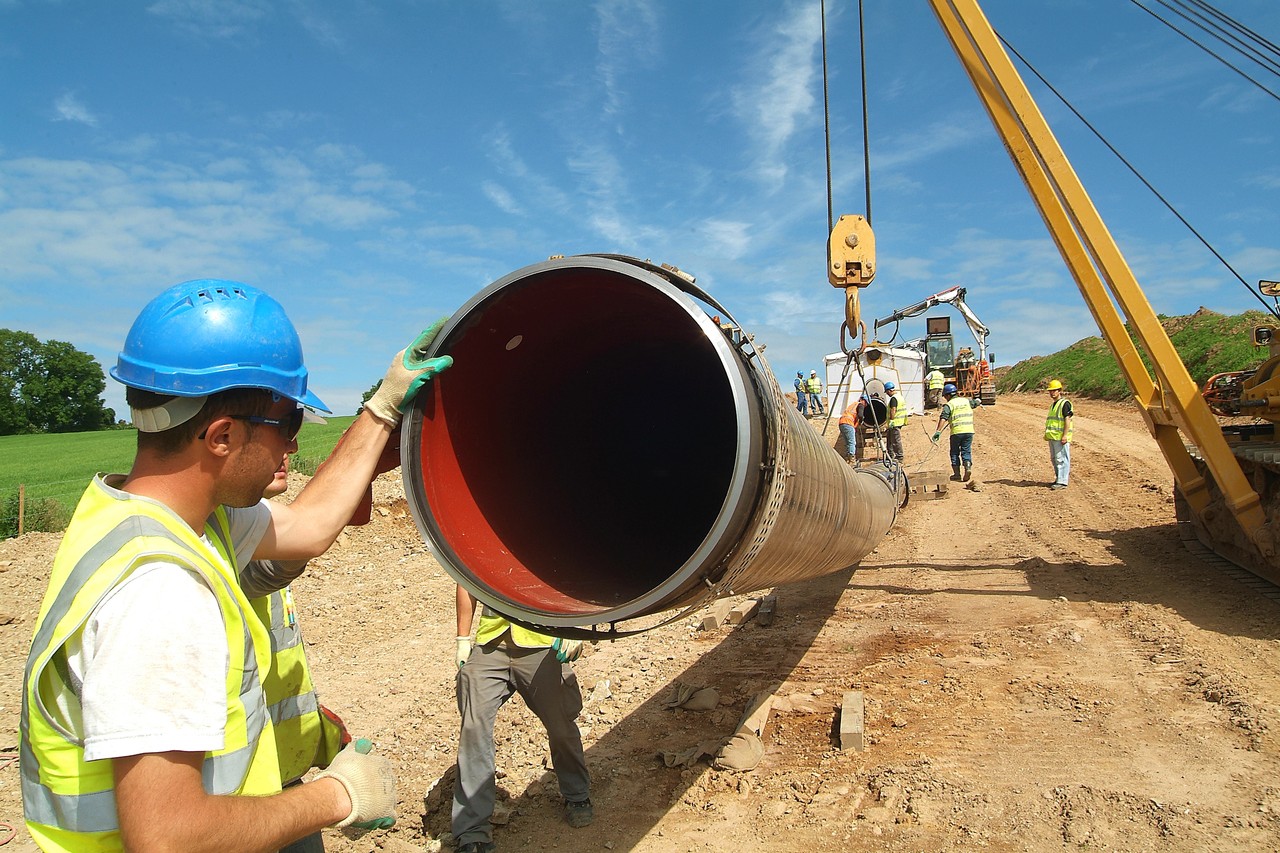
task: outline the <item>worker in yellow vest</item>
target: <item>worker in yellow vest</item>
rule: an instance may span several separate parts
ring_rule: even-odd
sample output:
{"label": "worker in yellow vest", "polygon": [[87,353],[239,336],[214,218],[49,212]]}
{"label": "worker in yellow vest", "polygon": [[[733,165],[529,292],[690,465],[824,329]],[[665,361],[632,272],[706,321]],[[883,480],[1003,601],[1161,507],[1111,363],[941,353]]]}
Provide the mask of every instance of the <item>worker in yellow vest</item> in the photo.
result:
{"label": "worker in yellow vest", "polygon": [[811,370],[809,378],[806,381],[806,388],[809,398],[809,406],[810,414],[825,414],[825,408],[821,397],[823,386],[821,381],[817,374],[816,370]]}
{"label": "worker in yellow vest", "polygon": [[925,408],[936,408],[939,404],[940,395],[945,383],[945,375],[935,367],[927,373],[925,377],[926,392],[925,399]]}
{"label": "worker in yellow vest", "polygon": [[1072,441],[1074,412],[1071,402],[1065,397],[1063,384],[1058,379],[1052,379],[1047,386],[1047,391],[1051,399],[1051,405],[1047,416],[1044,437],[1048,442],[1050,458],[1055,474],[1055,479],[1050,488],[1056,490],[1065,489],[1068,485],[1070,470],[1070,446]]}
{"label": "worker in yellow vest", "polygon": [[244,553],[260,559],[313,558],[331,546],[361,497],[383,447],[416,389],[453,361],[425,358],[436,325],[393,361],[380,387],[316,476],[291,505],[268,504],[261,495],[296,445],[304,407],[328,411],[309,385],[298,334],[280,304],[259,289],[235,282],[203,280],[180,284],[155,297],[135,320],[111,375],[124,384],[138,441],[130,473],[96,476],[80,500],[54,561],[27,662],[20,722],[21,780],[26,827],[44,851],[195,850],[276,850],[327,825],[385,824],[395,818],[395,784],[389,761],[369,753],[369,742],[345,748],[315,780],[285,792],[262,684],[273,663],[267,629],[253,612],[236,575]]}
{"label": "worker in yellow vest", "polygon": [[[301,783],[303,775],[313,767],[326,768],[351,739],[341,718],[319,703],[311,677],[290,584],[303,574],[308,561],[252,560],[240,568],[241,587],[269,633],[272,656],[271,668],[262,679],[263,691],[273,729],[283,788]],[[324,853],[322,832],[318,831],[281,848],[280,853]],[[263,497],[269,499],[284,493],[288,486],[288,461],[280,467]]]}
{"label": "worker in yellow vest", "polygon": [[886,449],[889,456],[901,463],[905,458],[902,435],[902,431],[908,422],[909,410],[904,396],[893,381],[888,381],[883,384],[886,391],[889,395],[888,412],[888,422],[886,430]]}
{"label": "worker in yellow vest", "polygon": [[493,726],[499,709],[517,691],[546,728],[553,766],[564,802],[565,818],[572,828],[589,826],[594,817],[590,794],[590,779],[576,718],[582,707],[582,696],[571,663],[580,655],[582,642],[543,635],[512,623],[486,606],[481,613],[473,644],[470,637],[477,601],[463,586],[456,589],[457,641],[457,700],[461,718],[456,779],[450,824],[458,853],[485,853],[494,850],[491,819],[495,803],[496,762]]}
{"label": "worker in yellow vest", "polygon": [[937,426],[932,438],[935,443],[939,440],[944,423],[950,427],[950,460],[953,473],[950,480],[970,482],[972,467],[972,445],[975,432],[972,401],[968,398],[958,394],[954,383],[946,383],[943,388],[942,395],[944,401]]}

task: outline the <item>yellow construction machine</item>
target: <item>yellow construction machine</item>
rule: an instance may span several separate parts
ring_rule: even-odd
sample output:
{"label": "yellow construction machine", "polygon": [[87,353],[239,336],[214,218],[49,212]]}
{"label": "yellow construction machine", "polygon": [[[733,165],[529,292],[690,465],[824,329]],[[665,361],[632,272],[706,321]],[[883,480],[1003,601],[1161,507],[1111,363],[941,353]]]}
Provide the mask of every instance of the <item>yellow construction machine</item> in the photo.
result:
{"label": "yellow construction machine", "polygon": [[[1275,520],[1280,514],[1280,332],[1268,326],[1255,331],[1255,342],[1269,347],[1270,358],[1252,373],[1215,378],[1208,389],[1210,401],[1193,380],[1128,265],[976,0],[928,0],[1032,197],[1132,391],[1134,399],[1174,475],[1177,512],[1182,530],[1219,554],[1273,582],[1280,583],[1280,538]],[[846,289],[846,324],[855,335],[861,327],[857,313],[857,289],[871,282],[866,273],[874,270],[874,242],[862,217],[844,216],[834,225],[828,249],[830,283]],[[1224,426],[1215,413],[1250,415],[1256,423]],[[1144,366],[1138,346],[1144,351],[1153,369]]]}

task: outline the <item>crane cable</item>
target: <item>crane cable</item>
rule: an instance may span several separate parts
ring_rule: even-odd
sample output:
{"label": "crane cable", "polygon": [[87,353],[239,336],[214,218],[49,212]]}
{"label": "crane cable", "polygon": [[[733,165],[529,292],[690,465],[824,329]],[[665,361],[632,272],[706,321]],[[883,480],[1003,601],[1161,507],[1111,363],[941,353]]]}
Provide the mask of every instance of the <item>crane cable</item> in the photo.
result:
{"label": "crane cable", "polygon": [[1246,289],[1253,297],[1259,301],[1270,315],[1280,320],[1280,313],[1262,297],[1208,241],[1147,179],[1089,120],[1020,53],[998,32],[997,37],[1007,50],[1011,53],[1055,95],[1103,145],[1191,232]]}

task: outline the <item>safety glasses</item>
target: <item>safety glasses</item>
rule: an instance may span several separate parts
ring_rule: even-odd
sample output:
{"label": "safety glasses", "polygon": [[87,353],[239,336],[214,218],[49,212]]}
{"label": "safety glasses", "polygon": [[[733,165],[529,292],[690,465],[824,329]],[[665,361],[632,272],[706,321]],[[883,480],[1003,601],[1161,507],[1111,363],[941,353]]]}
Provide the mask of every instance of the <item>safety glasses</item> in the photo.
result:
{"label": "safety glasses", "polygon": [[304,419],[304,409],[300,407],[294,409],[287,418],[275,419],[252,415],[228,415],[234,419],[244,420],[256,424],[261,424],[276,427],[289,442],[297,438]]}

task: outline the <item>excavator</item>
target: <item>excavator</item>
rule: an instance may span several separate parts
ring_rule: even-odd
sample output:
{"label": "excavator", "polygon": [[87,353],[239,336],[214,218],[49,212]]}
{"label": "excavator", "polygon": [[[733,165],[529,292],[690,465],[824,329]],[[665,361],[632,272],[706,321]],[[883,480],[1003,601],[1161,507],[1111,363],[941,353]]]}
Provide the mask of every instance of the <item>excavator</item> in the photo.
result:
{"label": "excavator", "polygon": [[[1255,343],[1268,349],[1268,357],[1255,371],[1209,383],[1213,407],[1191,376],[1129,266],[992,27],[976,0],[928,0],[1033,200],[1131,390],[1135,402],[1173,474],[1179,534],[1191,545],[1196,542],[1272,583],[1280,583],[1280,331],[1271,326],[1255,330]],[[865,217],[849,213],[833,223],[828,244],[828,278],[832,285],[845,291],[845,323],[852,335],[862,329],[858,293],[875,277],[874,238]],[[1252,415],[1253,424],[1223,426],[1214,411]]]}
{"label": "excavator", "polygon": [[967,288],[955,286],[934,294],[919,302],[897,310],[888,316],[874,321],[873,330],[877,333],[882,327],[895,324],[895,338],[898,324],[901,320],[917,316],[939,305],[949,304],[957,310],[965,321],[978,347],[976,358],[971,348],[963,347],[957,353],[948,317],[928,317],[925,338],[907,342],[906,346],[924,353],[926,372],[936,369],[943,373],[946,382],[955,384],[961,395],[982,400],[982,405],[995,405],[997,388],[990,368],[995,357],[987,352],[987,341],[990,331],[979,319],[965,301]]}

